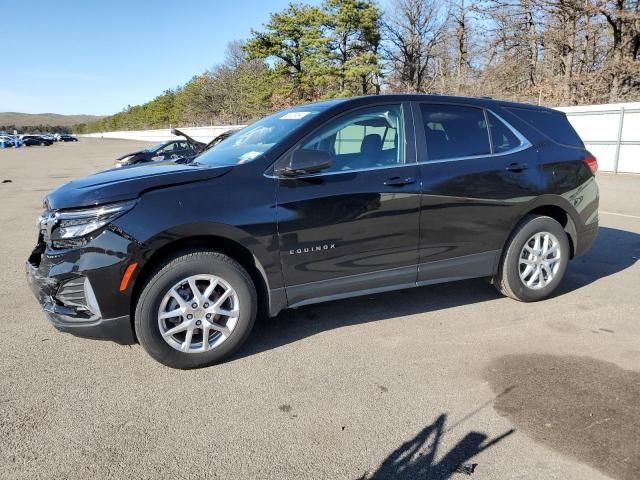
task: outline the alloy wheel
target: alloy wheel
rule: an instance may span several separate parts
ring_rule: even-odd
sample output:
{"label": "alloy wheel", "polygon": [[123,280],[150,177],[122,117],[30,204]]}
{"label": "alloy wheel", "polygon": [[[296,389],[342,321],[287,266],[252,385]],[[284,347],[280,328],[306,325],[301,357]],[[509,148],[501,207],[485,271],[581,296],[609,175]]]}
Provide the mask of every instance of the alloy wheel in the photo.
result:
{"label": "alloy wheel", "polygon": [[552,234],[548,232],[538,232],[531,236],[524,245],[519,256],[518,269],[521,281],[529,288],[534,289],[542,289],[552,281],[559,269],[561,256],[560,244],[557,238]]}
{"label": "alloy wheel", "polygon": [[206,352],[219,346],[229,337],[237,325],[239,313],[239,300],[236,291],[223,279],[214,275],[206,274],[190,276],[176,283],[163,297],[158,312],[158,326],[163,339],[174,349],[184,353],[199,353]]}

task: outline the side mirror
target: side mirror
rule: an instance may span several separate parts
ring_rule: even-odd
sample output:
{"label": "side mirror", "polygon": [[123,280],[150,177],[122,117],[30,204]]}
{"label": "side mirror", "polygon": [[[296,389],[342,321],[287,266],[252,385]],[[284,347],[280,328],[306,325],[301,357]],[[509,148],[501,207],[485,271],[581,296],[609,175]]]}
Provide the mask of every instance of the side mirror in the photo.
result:
{"label": "side mirror", "polygon": [[316,173],[331,167],[333,158],[332,154],[326,151],[316,150],[298,149],[293,152],[290,163],[284,170],[282,173],[286,176],[293,176]]}

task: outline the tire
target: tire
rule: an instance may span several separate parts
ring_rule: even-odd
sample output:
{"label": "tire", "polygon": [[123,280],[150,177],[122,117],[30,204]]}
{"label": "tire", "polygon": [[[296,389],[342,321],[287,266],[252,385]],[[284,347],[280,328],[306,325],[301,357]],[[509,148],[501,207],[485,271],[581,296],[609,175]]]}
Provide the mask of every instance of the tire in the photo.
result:
{"label": "tire", "polygon": [[[197,250],[184,252],[163,262],[148,278],[138,299],[135,314],[135,332],[142,347],[157,361],[171,368],[188,369],[210,366],[226,359],[245,342],[254,325],[257,309],[257,293],[250,276],[242,266],[228,256],[217,252]],[[238,313],[228,316],[206,313],[212,320],[205,320],[205,312],[211,311],[204,308],[208,301],[210,310],[226,293],[228,298],[218,307],[229,314]],[[194,292],[186,279],[197,275],[196,283],[201,297],[189,299]],[[160,321],[160,313],[179,311],[181,315]],[[187,352],[178,350],[186,348],[188,332],[191,328],[190,346],[194,351]],[[207,301],[203,297],[209,285],[217,285]],[[191,325],[183,333],[169,334],[171,329]],[[204,328],[208,328],[207,345],[208,350],[204,351]],[[168,292],[178,293],[185,303],[179,303],[179,299]],[[227,335],[218,330],[223,324]],[[198,320],[203,327],[199,329],[195,326]],[[192,308],[200,300],[197,310]],[[167,341],[163,336],[161,328],[163,328]]]}
{"label": "tire", "polygon": [[[494,285],[504,295],[523,302],[533,302],[547,298],[559,286],[566,271],[570,253],[568,237],[562,226],[552,218],[547,216],[527,215],[516,228],[512,234],[505,249],[498,272],[494,280]],[[548,257],[544,255],[545,233],[550,246],[557,244],[557,248],[548,247]],[[541,238],[538,249],[532,248],[536,246],[535,238],[539,233]],[[528,250],[524,250],[526,243]],[[556,258],[556,251],[559,252]]]}

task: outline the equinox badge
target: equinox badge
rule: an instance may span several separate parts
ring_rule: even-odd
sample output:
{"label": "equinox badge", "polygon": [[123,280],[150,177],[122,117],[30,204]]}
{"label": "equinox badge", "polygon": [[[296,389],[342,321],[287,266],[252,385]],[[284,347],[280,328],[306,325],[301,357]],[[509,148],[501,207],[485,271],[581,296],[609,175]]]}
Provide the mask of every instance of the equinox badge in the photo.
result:
{"label": "equinox badge", "polygon": [[294,255],[315,252],[320,251],[324,251],[332,249],[335,249],[335,243],[326,244],[309,247],[294,249],[289,250],[290,255]]}

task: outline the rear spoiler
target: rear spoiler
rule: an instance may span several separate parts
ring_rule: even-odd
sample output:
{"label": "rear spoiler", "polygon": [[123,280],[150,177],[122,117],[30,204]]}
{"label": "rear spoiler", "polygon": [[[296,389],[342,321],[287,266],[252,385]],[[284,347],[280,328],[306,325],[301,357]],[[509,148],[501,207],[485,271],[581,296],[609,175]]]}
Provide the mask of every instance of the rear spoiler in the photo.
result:
{"label": "rear spoiler", "polygon": [[175,128],[172,128],[171,131],[172,134],[178,136],[183,136],[196,152],[199,153],[205,150],[206,144],[202,142],[197,141],[188,135],[181,131]]}

